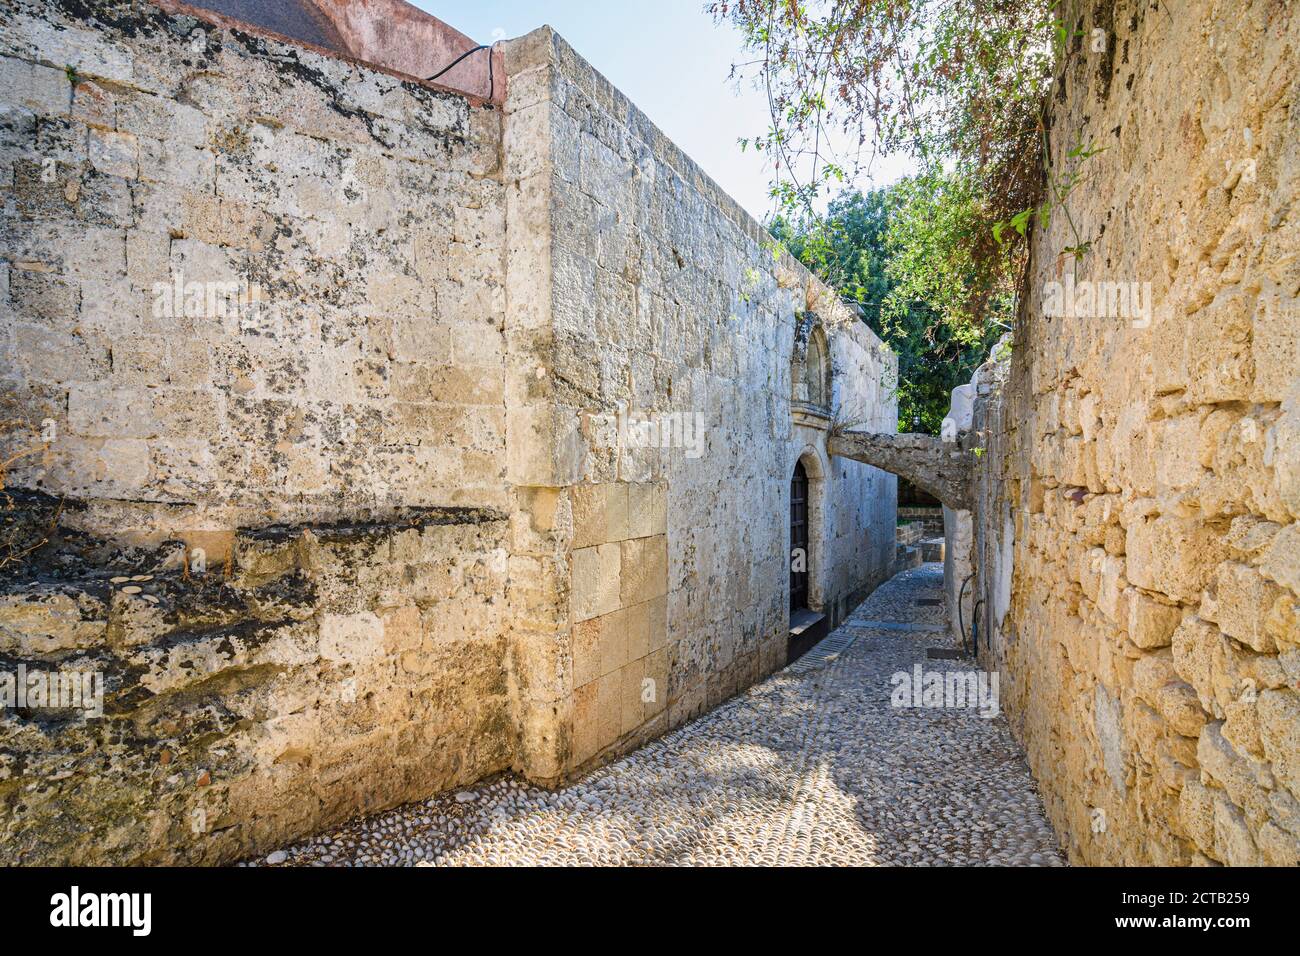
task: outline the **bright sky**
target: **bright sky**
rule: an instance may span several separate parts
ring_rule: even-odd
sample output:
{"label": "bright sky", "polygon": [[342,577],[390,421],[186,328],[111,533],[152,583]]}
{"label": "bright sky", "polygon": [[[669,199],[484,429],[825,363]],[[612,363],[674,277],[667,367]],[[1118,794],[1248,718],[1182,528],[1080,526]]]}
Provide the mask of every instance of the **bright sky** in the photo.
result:
{"label": "bright sky", "polygon": [[[746,80],[740,88],[727,79],[732,63],[743,56],[738,33],[728,25],[716,26],[703,0],[449,0],[411,0],[415,4],[482,43],[520,36],[548,23],[631,100],[749,212],[762,221],[773,206],[768,196],[770,173],[761,157],[752,151],[742,152],[738,140],[762,134],[768,127],[766,96]],[[877,162],[875,182],[857,182],[861,188],[888,183],[907,172],[906,162]]]}

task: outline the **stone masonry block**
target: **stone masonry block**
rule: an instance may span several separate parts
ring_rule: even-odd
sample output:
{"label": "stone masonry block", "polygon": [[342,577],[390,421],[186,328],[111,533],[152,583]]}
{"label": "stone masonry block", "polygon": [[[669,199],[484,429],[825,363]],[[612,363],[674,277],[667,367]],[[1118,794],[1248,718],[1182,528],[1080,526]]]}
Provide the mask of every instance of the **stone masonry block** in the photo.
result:
{"label": "stone masonry block", "polygon": [[107,174],[129,179],[135,178],[138,174],[139,160],[139,150],[135,135],[98,129],[91,129],[89,133],[88,152],[91,163],[98,170]]}
{"label": "stone masonry block", "polygon": [[628,605],[643,602],[667,593],[667,555],[666,536],[660,535],[650,538],[634,539],[622,542],[622,572],[621,595],[623,604]]}
{"label": "stone masonry block", "polygon": [[1174,631],[1180,622],[1182,613],[1180,607],[1160,602],[1134,587],[1127,590],[1128,608],[1128,636],[1133,643],[1142,649],[1153,649],[1170,645]]}
{"label": "stone masonry block", "polygon": [[1225,562],[1218,566],[1215,581],[1216,613],[1218,626],[1225,634],[1242,642],[1259,652],[1270,653],[1277,649],[1272,636],[1268,612],[1282,596],[1282,589],[1266,580],[1256,569],[1237,562]]}
{"label": "stone masonry block", "polygon": [[1252,348],[1255,374],[1251,400],[1255,402],[1281,402],[1294,386],[1300,366],[1300,303],[1294,298],[1262,298],[1255,314],[1252,338]]}
{"label": "stone masonry block", "polygon": [[575,686],[581,686],[602,676],[600,642],[603,628],[600,617],[574,624],[573,631],[573,678]]}
{"label": "stone masonry block", "polygon": [[1272,762],[1273,772],[1295,798],[1300,799],[1300,695],[1293,690],[1284,689],[1266,690],[1259,695],[1258,716],[1260,735],[1265,755]]}
{"label": "stone masonry block", "polygon": [[619,669],[631,659],[629,655],[629,641],[630,635],[626,610],[620,610],[599,618],[598,665],[599,676],[603,676]]}
{"label": "stone masonry block", "polygon": [[631,486],[623,482],[611,482],[602,486],[604,494],[607,541],[612,542],[622,541],[632,536],[629,531],[629,490]]}
{"label": "stone masonry block", "polygon": [[373,613],[368,611],[350,615],[323,614],[320,624],[320,655],[325,660],[347,663],[360,663],[383,653],[385,624]]}
{"label": "stone masonry block", "polygon": [[622,735],[622,708],[623,700],[621,671],[614,671],[598,679],[597,686],[597,715],[596,748],[600,749],[612,743]]}
{"label": "stone masonry block", "polygon": [[1250,344],[1253,312],[1253,297],[1235,289],[1221,295],[1209,305],[1189,316],[1185,342],[1187,361],[1189,394],[1197,401],[1205,404],[1249,399],[1253,383],[1254,365]]}
{"label": "stone masonry block", "polygon": [[648,632],[649,648],[652,653],[668,646],[669,638],[667,623],[667,605],[668,599],[666,595],[655,598],[649,602],[648,625]]}
{"label": "stone masonry block", "polygon": [[574,551],[572,557],[572,587],[573,616],[576,623],[616,610],[620,603],[620,576],[621,556],[619,544],[604,544]]}
{"label": "stone masonry block", "polygon": [[651,624],[652,602],[644,602],[624,608],[620,611],[627,634],[627,659],[631,661],[645,657],[651,650],[650,628]]}
{"label": "stone masonry block", "polygon": [[6,101],[20,105],[37,113],[52,115],[66,114],[69,109],[72,93],[68,78],[63,70],[26,62],[7,56],[0,58],[0,89],[4,89]]}
{"label": "stone masonry block", "polygon": [[643,719],[649,720],[664,710],[667,705],[669,682],[669,655],[667,647],[662,647],[646,657],[644,676],[647,683],[643,684],[642,702],[643,706]]}
{"label": "stone masonry block", "polygon": [[642,682],[645,676],[645,663],[642,658],[625,664],[619,673],[621,693],[621,734],[628,734],[642,723],[644,710],[642,699]]}
{"label": "stone masonry block", "polygon": [[607,542],[605,496],[604,485],[584,484],[574,486],[570,491],[572,505],[573,525],[572,547],[577,549]]}
{"label": "stone masonry block", "polygon": [[594,755],[599,744],[600,732],[598,701],[599,682],[594,680],[575,688],[574,707],[574,727],[572,763],[581,764]]}
{"label": "stone masonry block", "polygon": [[665,534],[667,522],[666,511],[667,485],[663,482],[628,484],[628,537],[637,538]]}
{"label": "stone masonry block", "polygon": [[1137,519],[1127,528],[1125,548],[1127,557],[1126,574],[1131,583],[1146,590],[1164,594],[1176,600],[1191,602],[1197,600],[1214,566],[1222,556],[1224,549],[1220,539],[1204,524],[1194,519],[1163,515],[1155,518]]}

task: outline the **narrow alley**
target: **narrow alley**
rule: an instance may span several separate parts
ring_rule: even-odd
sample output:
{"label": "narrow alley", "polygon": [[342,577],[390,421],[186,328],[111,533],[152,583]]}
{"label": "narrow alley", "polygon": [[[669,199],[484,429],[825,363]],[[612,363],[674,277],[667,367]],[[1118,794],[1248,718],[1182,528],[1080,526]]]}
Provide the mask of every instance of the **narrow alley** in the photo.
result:
{"label": "narrow alley", "polygon": [[927,648],[945,644],[941,605],[917,603],[941,597],[942,566],[934,563],[901,573],[877,590],[848,620],[803,658],[680,729],[554,793],[504,778],[360,820],[271,855],[265,861],[290,865],[509,865],[513,864],[688,865],[1064,865],[1026,764],[1002,717],[986,718],[973,708],[893,707],[891,676],[920,664],[927,671],[969,670],[970,660],[927,659]]}

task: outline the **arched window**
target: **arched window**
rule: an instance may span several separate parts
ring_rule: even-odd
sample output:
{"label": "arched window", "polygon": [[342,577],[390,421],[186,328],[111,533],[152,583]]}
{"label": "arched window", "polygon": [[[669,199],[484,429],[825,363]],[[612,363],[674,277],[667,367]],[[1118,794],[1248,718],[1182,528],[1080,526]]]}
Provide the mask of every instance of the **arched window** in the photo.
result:
{"label": "arched window", "polygon": [[809,336],[803,372],[806,399],[809,403],[822,407],[829,406],[829,363],[827,355],[824,335],[820,328],[814,328]]}
{"label": "arched window", "polygon": [[831,402],[831,366],[825,333],[816,314],[809,312],[797,316],[791,371],[792,398],[795,402],[811,406],[820,411],[829,409]]}

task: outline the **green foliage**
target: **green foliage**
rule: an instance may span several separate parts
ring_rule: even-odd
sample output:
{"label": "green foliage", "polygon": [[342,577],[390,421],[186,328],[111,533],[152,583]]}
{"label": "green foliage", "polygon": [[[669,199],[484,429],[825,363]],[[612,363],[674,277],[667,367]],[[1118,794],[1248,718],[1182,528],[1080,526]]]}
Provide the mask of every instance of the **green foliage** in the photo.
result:
{"label": "green foliage", "polygon": [[[988,227],[1039,207],[1043,188],[1041,107],[1055,64],[1068,54],[1076,31],[1065,27],[1077,14],[1062,7],[1081,0],[716,0],[708,9],[737,27],[754,58],[736,72],[756,74],[768,98],[772,126],[744,143],[768,154],[777,170],[772,194],[787,213],[793,205],[808,211],[820,191],[854,177],[862,169],[862,153],[907,153],[927,172],[944,168],[979,191]],[[851,156],[841,156],[846,144],[857,144]]]}
{"label": "green foliage", "polygon": [[[771,127],[743,144],[766,152],[776,172],[771,192],[784,219],[812,220],[817,195],[857,176],[866,161],[881,153],[910,154],[921,170],[906,206],[918,213],[897,228],[907,230],[896,270],[909,295],[927,297],[939,321],[955,323],[954,335],[966,339],[970,322],[1004,322],[1010,294],[1024,265],[1031,229],[1046,227],[1055,209],[1063,211],[1074,240],[1060,255],[1081,257],[1092,243],[1078,232],[1066,204],[1096,146],[1079,144],[1067,153],[1060,169],[1053,169],[1043,109],[1056,70],[1062,72],[1082,48],[1082,0],[718,0],[708,6],[715,16],[738,28],[753,58],[735,72],[756,74],[769,100]],[[818,236],[816,226],[805,226],[805,255],[828,266],[838,265],[834,235]],[[941,263],[924,263],[914,252],[941,254]],[[841,156],[846,142],[858,146],[852,157]],[[928,189],[938,193],[928,204],[919,192]]]}
{"label": "green foliage", "polygon": [[[1046,98],[1083,47],[1083,0],[715,0],[708,9],[740,30],[750,58],[732,73],[755,75],[769,100],[771,127],[743,144],[766,153],[776,173],[771,193],[779,208],[771,231],[827,282],[863,305],[872,327],[900,354],[900,426],[936,432],[951,388],[965,380],[1011,319],[1031,235],[1061,212],[1073,238],[1058,254],[1076,259],[1088,253],[1092,240],[1080,234],[1067,204],[1097,146],[1080,143],[1064,154],[1060,168],[1054,168],[1045,115]],[[815,214],[817,196],[854,178],[880,153],[902,153],[914,158],[920,174],[884,191],[843,193],[822,217]]]}
{"label": "green foliage", "polygon": [[897,285],[886,306],[887,318],[897,318],[918,302],[925,302],[957,340],[970,345],[982,340],[981,327],[1003,325],[1010,323],[1014,297],[1012,252],[994,240],[992,231],[986,227],[989,216],[977,189],[969,179],[940,171],[904,180],[896,186],[897,204],[886,239],[890,254],[890,273]]}
{"label": "green foliage", "polygon": [[889,223],[891,195],[887,189],[865,193],[847,190],[830,203],[826,216],[775,216],[769,225],[770,232],[796,257],[841,294],[843,298],[878,308],[888,291],[885,269],[884,235]]}
{"label": "green foliage", "polygon": [[1006,289],[994,296],[977,287],[967,234],[977,227],[970,210],[971,197],[958,184],[921,176],[872,192],[847,191],[831,202],[825,217],[774,218],[770,230],[791,252],[846,299],[861,304],[867,323],[899,357],[899,430],[938,434],[953,388],[966,382],[1000,332],[995,323],[980,324],[971,301],[993,299],[1000,316],[1009,316],[1011,297]]}

